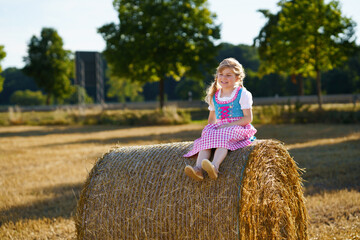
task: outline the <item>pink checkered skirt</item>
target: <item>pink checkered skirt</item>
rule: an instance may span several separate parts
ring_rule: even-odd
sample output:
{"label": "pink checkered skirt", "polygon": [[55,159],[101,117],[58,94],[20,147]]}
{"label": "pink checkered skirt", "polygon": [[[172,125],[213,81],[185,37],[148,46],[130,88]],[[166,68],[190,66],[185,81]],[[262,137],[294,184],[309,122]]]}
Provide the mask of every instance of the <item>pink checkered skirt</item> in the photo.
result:
{"label": "pink checkered skirt", "polygon": [[241,119],[241,117],[234,118],[229,118],[218,120],[217,124],[210,124],[206,125],[202,132],[201,137],[194,141],[193,149],[191,151],[184,155],[184,157],[191,157],[195,155],[202,150],[216,148],[225,148],[232,151],[249,145],[252,141],[252,139],[257,131],[251,124],[244,126],[236,125],[220,129],[215,129],[224,124],[225,124]]}

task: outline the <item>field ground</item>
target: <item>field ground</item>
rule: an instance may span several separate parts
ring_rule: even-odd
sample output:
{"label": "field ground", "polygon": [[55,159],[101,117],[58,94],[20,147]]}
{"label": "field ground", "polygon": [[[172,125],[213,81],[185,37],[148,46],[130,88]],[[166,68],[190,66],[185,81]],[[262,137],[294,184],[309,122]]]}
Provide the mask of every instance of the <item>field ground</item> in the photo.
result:
{"label": "field ground", "polygon": [[[139,145],[178,141],[192,141],[200,135],[203,123],[189,125],[125,128],[110,126],[68,126],[64,127],[34,126],[22,126],[0,127],[0,239],[75,239],[75,227],[72,219],[81,186],[95,161],[103,154],[117,146]],[[311,239],[360,239],[360,125],[320,125],[256,125],[258,139],[272,138],[283,141],[301,168],[307,168],[304,175],[307,205],[310,216],[309,234]]]}

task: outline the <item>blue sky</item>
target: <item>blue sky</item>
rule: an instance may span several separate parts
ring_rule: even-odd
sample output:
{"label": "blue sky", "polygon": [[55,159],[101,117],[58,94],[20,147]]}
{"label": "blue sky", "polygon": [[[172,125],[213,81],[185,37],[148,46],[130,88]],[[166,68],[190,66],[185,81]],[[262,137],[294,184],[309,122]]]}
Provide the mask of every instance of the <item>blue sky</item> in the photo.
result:
{"label": "blue sky", "polygon": [[[55,28],[63,39],[64,43],[64,48],[73,51],[101,51],[105,48],[105,43],[101,36],[96,32],[97,28],[109,22],[118,22],[117,15],[112,5],[113,0],[4,0],[0,0],[0,45],[4,45],[7,56],[1,63],[3,69],[10,67],[16,67],[20,68],[24,66],[23,57],[27,55],[27,45],[30,39],[34,35],[39,36],[40,32],[43,27],[50,27]],[[253,38],[257,36],[259,31],[266,21],[262,16],[262,14],[257,12],[258,9],[268,9],[275,13],[278,9],[276,4],[279,0],[209,0],[209,4],[210,10],[218,15],[216,22],[222,25],[221,41],[236,44],[252,44]],[[342,7],[342,11],[344,15],[351,18],[360,24],[360,0],[340,0]],[[358,45],[360,41],[359,25],[356,32]]]}

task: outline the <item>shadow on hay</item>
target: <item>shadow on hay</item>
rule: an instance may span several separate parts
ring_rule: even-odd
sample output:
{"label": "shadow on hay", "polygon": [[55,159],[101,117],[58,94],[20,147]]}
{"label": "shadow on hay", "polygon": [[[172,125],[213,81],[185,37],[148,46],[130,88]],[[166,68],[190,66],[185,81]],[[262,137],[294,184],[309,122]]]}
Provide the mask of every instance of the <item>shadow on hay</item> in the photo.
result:
{"label": "shadow on hay", "polygon": [[58,143],[41,145],[41,147],[50,147],[67,145],[72,144],[105,144],[103,145],[110,144],[127,144],[131,143],[132,145],[136,145],[136,143],[149,142],[161,142],[166,143],[164,142],[187,141],[191,141],[201,136],[201,131],[197,130],[189,130],[187,131],[183,131],[174,133],[158,134],[152,134],[143,136],[139,136],[129,137],[130,136],[122,137],[120,136],[115,138],[99,139],[91,139],[79,141],[75,141],[62,143]]}
{"label": "shadow on hay", "polygon": [[334,144],[293,149],[289,150],[290,154],[293,156],[295,161],[298,162],[300,168],[305,168],[305,173],[303,174],[305,190],[305,195],[311,195],[328,191],[339,190],[343,189],[360,191],[360,140],[350,140],[345,142]]}
{"label": "shadow on hay", "polygon": [[4,209],[0,210],[0,226],[7,222],[13,222],[15,223],[21,220],[28,219],[56,218],[59,217],[70,218],[74,215],[76,208],[77,200],[79,197],[82,186],[82,184],[75,184],[73,185],[61,185],[33,190],[33,194],[40,193],[47,195],[53,195],[53,197],[45,200],[37,201],[22,205],[14,206],[8,209]]}
{"label": "shadow on hay", "polygon": [[32,130],[17,132],[4,132],[0,133],[0,137],[12,137],[16,136],[20,137],[35,136],[42,136],[54,134],[64,134],[85,133],[94,133],[98,132],[116,130],[123,129],[127,129],[130,127],[122,126],[100,126],[95,125],[91,126],[52,126],[37,130]]}

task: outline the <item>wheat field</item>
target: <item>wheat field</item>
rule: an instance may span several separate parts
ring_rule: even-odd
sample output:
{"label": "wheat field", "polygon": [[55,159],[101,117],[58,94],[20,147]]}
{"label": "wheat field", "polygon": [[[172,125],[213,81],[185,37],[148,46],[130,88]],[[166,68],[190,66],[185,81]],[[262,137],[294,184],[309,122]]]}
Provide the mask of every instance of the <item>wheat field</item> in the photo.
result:
{"label": "wheat field", "polygon": [[[77,201],[83,182],[96,160],[114,147],[123,146],[140,145],[193,140],[199,136],[204,123],[175,126],[137,127],[97,126],[23,126],[0,127],[0,239],[75,239],[74,215]],[[307,206],[310,216],[309,239],[360,239],[360,125],[319,125],[257,125],[258,132],[256,136],[260,139],[277,139],[283,141],[300,167],[307,169],[304,175]]]}

